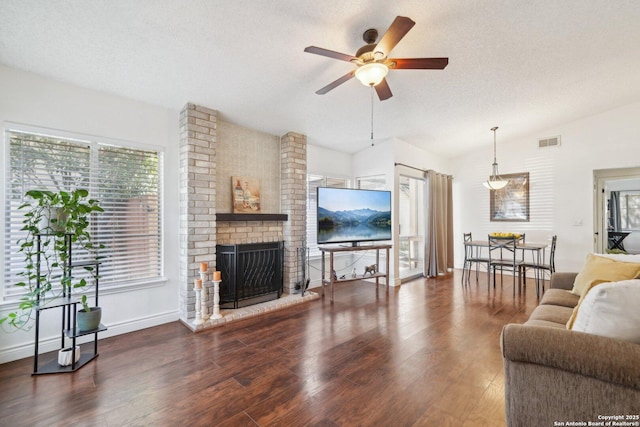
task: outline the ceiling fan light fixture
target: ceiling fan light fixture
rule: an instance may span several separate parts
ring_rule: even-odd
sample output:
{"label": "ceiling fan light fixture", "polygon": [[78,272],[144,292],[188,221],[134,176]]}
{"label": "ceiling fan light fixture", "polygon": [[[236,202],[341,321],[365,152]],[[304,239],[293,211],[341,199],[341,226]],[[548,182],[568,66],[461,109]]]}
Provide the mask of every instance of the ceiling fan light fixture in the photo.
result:
{"label": "ceiling fan light fixture", "polygon": [[377,62],[371,62],[363,65],[356,69],[355,74],[356,78],[365,86],[375,86],[379,84],[386,76],[389,70],[385,64]]}
{"label": "ceiling fan light fixture", "polygon": [[369,29],[364,32],[363,39],[366,44],[358,49],[355,55],[347,54],[314,46],[309,46],[304,49],[305,52],[351,63],[357,66],[343,76],[316,91],[317,95],[323,95],[355,77],[365,86],[375,87],[378,98],[382,101],[390,99],[393,95],[385,78],[390,69],[437,70],[443,70],[448,64],[448,58],[389,58],[390,54],[395,47],[416,24],[411,18],[404,16],[396,16],[391,25],[377,43],[378,33],[376,29]]}

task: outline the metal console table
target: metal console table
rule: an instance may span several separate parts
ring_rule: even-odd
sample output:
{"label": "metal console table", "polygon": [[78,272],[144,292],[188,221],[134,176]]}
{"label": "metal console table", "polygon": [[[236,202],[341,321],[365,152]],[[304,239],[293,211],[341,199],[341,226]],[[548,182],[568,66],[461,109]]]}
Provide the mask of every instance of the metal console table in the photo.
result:
{"label": "metal console table", "polygon": [[[334,283],[339,283],[348,282],[366,279],[375,278],[376,286],[376,293],[378,293],[379,279],[384,277],[387,295],[389,290],[389,256],[392,245],[383,244],[385,245],[356,246],[346,247],[332,247],[322,246],[318,248],[322,252],[321,269],[322,273],[321,288],[321,296],[324,297],[324,287],[329,284],[330,290],[330,301],[333,302],[333,287]],[[386,253],[385,256],[386,267],[384,272],[377,271],[374,273],[366,276],[362,275],[358,275],[355,277],[347,277],[339,279],[333,275],[334,267],[334,253],[350,252],[376,250],[376,265],[379,270],[380,262],[380,250],[384,249]],[[325,257],[326,252],[329,254],[329,279],[326,278]]]}

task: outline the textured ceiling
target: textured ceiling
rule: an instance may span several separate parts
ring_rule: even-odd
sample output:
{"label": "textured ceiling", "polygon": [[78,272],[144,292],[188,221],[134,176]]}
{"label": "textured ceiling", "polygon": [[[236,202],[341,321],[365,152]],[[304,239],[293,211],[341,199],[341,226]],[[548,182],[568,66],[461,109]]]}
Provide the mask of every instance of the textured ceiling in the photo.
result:
{"label": "textured ceiling", "polygon": [[491,126],[500,126],[499,141],[534,136],[552,126],[640,100],[640,0],[485,0],[355,1],[333,0],[135,0],[71,1],[49,0],[0,0],[0,63],[82,86],[178,110],[189,101],[219,110],[222,119],[277,135],[290,131],[305,133],[310,143],[353,153],[369,146],[371,117],[370,90],[354,79],[320,97],[313,92],[351,70],[352,64],[302,52],[309,44],[353,55],[362,44],[362,32],[375,27],[382,34],[397,15],[410,16],[417,24],[391,53],[395,57],[450,57],[449,66],[443,70],[393,70],[387,78],[394,97],[374,104],[374,140],[397,138],[450,158],[476,146],[492,144]]}

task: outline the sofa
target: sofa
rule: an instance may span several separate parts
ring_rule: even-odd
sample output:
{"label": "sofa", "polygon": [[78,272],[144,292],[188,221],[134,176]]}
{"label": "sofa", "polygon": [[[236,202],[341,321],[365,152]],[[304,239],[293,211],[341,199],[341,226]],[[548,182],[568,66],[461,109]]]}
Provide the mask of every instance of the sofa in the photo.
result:
{"label": "sofa", "polygon": [[501,344],[504,366],[506,420],[508,426],[607,425],[608,421],[625,422],[617,425],[640,425],[640,344],[619,339],[570,330],[565,327],[581,297],[570,292],[578,273],[552,273],[550,286],[525,324],[509,324],[504,327],[501,336]]}

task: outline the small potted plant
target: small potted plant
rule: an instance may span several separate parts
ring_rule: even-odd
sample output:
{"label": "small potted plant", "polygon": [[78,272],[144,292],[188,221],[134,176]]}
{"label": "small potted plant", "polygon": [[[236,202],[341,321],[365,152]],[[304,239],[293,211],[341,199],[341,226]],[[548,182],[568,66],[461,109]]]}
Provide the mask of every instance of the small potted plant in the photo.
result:
{"label": "small potted plant", "polygon": [[82,295],[81,301],[83,308],[77,312],[77,322],[79,331],[83,332],[90,331],[96,329],[100,326],[101,317],[102,313],[101,311],[101,307],[90,307],[87,301],[87,295]]}
{"label": "small potted plant", "polygon": [[[19,303],[18,309],[0,318],[0,324],[5,324],[16,330],[20,329],[29,330],[33,325],[35,305],[44,306],[50,299],[65,295],[70,295],[72,289],[83,288],[88,285],[86,278],[72,276],[69,257],[70,246],[96,258],[96,250],[100,248],[92,243],[89,227],[89,220],[92,214],[103,212],[97,200],[88,199],[89,192],[85,189],[76,189],[71,191],[30,190],[26,192],[26,202],[18,208],[26,210],[21,231],[25,232],[24,237],[18,240],[19,247],[18,251],[24,255],[24,270],[17,274],[23,279],[15,284],[26,291]],[[85,270],[95,277],[95,268],[86,265]]]}
{"label": "small potted plant", "polygon": [[[73,347],[67,347],[58,351],[58,364],[63,367],[72,365],[73,361]],[[80,359],[81,353],[80,346],[76,345],[75,348],[75,362],[77,363]]]}

